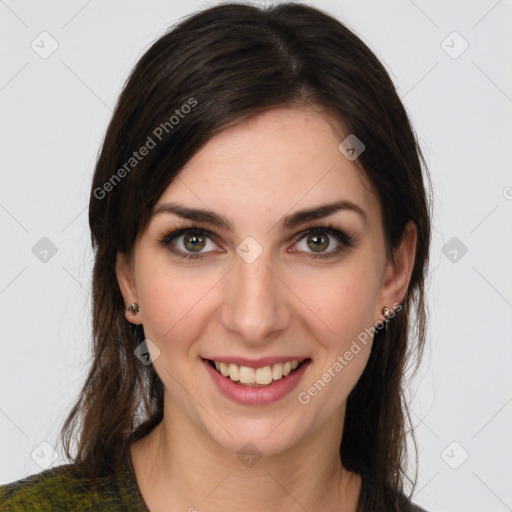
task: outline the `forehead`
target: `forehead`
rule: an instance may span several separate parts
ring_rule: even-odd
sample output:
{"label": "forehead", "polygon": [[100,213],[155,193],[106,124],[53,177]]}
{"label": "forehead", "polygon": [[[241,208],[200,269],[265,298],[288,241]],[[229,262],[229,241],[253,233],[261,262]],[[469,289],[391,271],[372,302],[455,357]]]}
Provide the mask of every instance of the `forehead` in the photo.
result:
{"label": "forehead", "polygon": [[310,107],[298,108],[278,108],[263,112],[225,129],[210,139],[188,162],[161,196],[156,207],[168,201],[179,201],[185,205],[220,212],[232,219],[235,226],[245,218],[254,226],[259,222],[275,223],[278,217],[294,210],[301,209],[323,203],[347,200],[360,205],[366,212],[370,221],[375,222],[379,216],[377,199],[366,178],[353,162],[347,159],[339,149],[339,145],[344,138],[343,129],[333,118]]}

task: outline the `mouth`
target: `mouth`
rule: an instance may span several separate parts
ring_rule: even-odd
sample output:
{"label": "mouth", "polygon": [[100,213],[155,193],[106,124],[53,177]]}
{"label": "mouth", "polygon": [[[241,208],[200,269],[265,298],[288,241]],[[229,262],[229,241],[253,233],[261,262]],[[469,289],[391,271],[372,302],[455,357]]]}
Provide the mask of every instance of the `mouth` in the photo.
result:
{"label": "mouth", "polygon": [[202,359],[206,362],[219,374],[236,384],[245,387],[268,387],[278,381],[282,381],[286,380],[300,368],[311,361],[310,357],[302,360],[297,359],[256,368],[245,366],[241,366],[234,363],[221,362],[208,359]]}

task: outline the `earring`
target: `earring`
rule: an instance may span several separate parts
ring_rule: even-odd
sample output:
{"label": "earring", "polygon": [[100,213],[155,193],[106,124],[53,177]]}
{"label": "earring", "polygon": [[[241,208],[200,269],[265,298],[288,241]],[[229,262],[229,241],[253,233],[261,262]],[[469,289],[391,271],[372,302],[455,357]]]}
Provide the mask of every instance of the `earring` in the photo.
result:
{"label": "earring", "polygon": [[136,303],[134,303],[127,307],[126,306],[126,311],[130,311],[135,314],[139,314],[141,313],[141,309],[139,305]]}
{"label": "earring", "polygon": [[383,307],[382,312],[383,317],[384,315],[385,323],[388,323],[390,319],[391,315],[391,310],[387,307]]}

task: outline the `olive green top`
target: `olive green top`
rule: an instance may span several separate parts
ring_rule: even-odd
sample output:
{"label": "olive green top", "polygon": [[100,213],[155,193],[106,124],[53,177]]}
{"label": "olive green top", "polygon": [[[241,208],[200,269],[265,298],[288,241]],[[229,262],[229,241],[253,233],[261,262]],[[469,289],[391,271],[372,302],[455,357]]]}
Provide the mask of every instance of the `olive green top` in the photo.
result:
{"label": "olive green top", "polygon": [[112,474],[103,477],[97,478],[95,484],[91,479],[85,478],[77,473],[74,464],[68,464],[48,469],[42,472],[8,484],[0,487],[0,512],[7,512],[29,511],[34,512],[111,512],[115,511],[138,512],[150,512],[144,501],[136,480],[131,458],[125,454],[124,461],[117,475]]}
{"label": "olive green top", "polygon": [[[137,483],[130,453],[127,449],[117,475],[113,473],[106,476],[97,478],[95,482],[78,473],[74,464],[68,464],[48,469],[42,472],[8,484],[0,486],[0,512],[112,512],[116,511],[129,512],[150,512],[145,503]],[[416,512],[427,512],[404,497],[405,505],[404,510],[412,510]]]}

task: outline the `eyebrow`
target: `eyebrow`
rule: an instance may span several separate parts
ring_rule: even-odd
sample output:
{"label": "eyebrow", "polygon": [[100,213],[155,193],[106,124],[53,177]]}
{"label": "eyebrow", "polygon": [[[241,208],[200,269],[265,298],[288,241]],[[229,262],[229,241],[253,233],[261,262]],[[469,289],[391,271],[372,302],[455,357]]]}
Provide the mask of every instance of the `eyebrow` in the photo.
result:
{"label": "eyebrow", "polygon": [[[309,221],[326,217],[343,210],[354,212],[361,216],[366,224],[367,222],[367,215],[361,207],[350,201],[344,199],[339,201],[322,204],[311,208],[298,211],[285,217],[282,223],[282,229],[291,229]],[[226,218],[212,211],[202,209],[186,207],[176,203],[166,203],[161,205],[153,211],[152,217],[164,213],[171,213],[186,219],[210,224],[229,231],[233,231],[230,221]]]}

